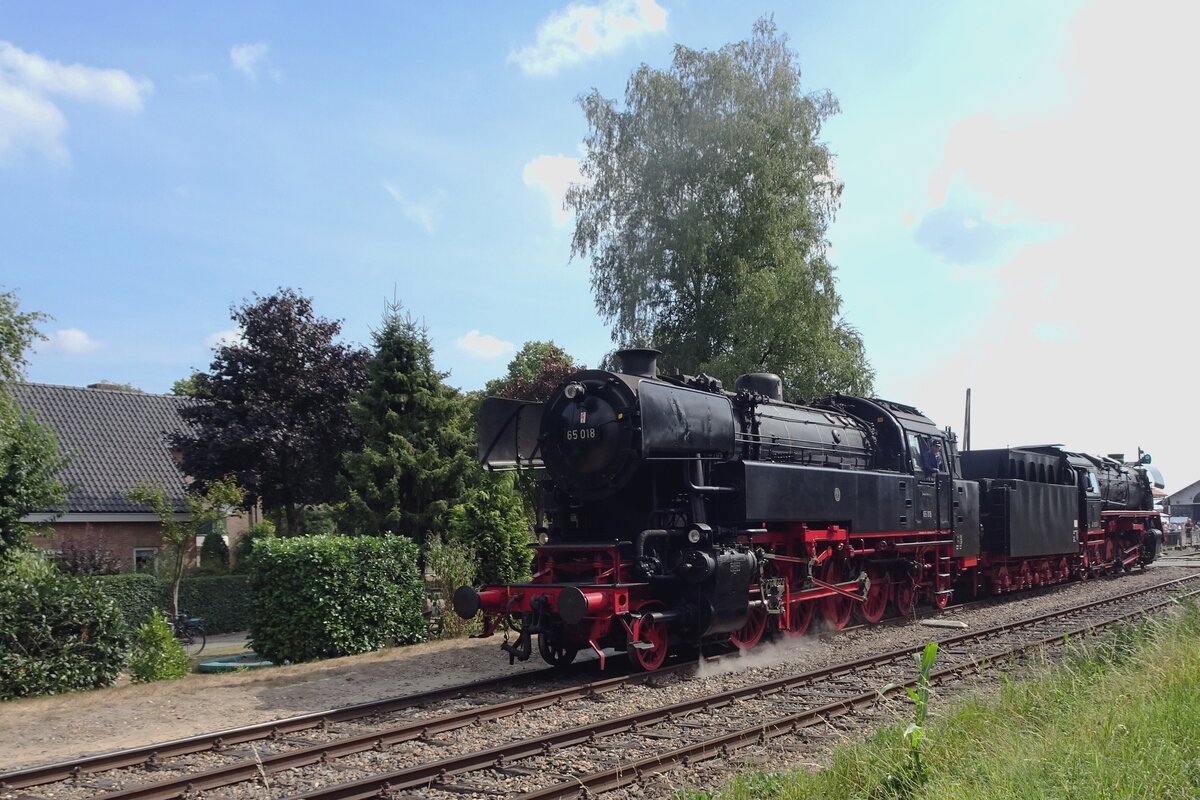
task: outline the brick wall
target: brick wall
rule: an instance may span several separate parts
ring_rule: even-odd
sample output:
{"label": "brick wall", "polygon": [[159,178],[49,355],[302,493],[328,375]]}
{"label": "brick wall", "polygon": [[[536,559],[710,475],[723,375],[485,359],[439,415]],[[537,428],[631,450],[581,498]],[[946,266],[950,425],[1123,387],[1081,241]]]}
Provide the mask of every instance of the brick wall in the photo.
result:
{"label": "brick wall", "polygon": [[[30,539],[31,544],[42,549],[59,550],[63,541],[68,540],[102,547],[112,552],[120,562],[122,571],[133,572],[135,567],[134,562],[135,549],[144,548],[162,549],[161,526],[158,522],[58,522],[49,524],[54,531],[54,536],[35,536]],[[246,515],[228,517],[226,523],[228,544],[232,553],[237,541],[250,525]],[[190,568],[196,565],[198,547],[193,543],[189,548],[187,562]]]}

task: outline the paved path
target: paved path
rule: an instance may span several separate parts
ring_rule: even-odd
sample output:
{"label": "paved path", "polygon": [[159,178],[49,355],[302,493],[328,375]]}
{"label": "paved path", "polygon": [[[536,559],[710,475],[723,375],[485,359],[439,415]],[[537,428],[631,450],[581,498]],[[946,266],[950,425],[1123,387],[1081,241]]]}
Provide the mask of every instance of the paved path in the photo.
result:
{"label": "paved path", "polygon": [[208,635],[204,655],[208,655],[210,651],[219,649],[224,653],[235,653],[239,648],[248,649],[248,630],[229,633]]}

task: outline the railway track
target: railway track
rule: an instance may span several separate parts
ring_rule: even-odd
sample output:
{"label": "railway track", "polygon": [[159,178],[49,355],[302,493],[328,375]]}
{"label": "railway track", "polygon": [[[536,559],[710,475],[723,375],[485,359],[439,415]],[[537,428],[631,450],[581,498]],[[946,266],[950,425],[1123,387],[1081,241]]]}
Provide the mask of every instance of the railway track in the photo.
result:
{"label": "railway track", "polygon": [[[0,773],[0,794],[66,780],[78,781],[105,772],[133,767],[161,770],[169,769],[171,760],[211,751],[228,752],[255,741],[285,742],[304,732],[317,731],[336,736],[335,724],[384,716],[441,702],[519,691],[550,682],[570,682],[591,669],[589,664],[580,664],[576,670],[544,669],[401,696],[139,747]],[[477,712],[461,712],[465,725],[495,719],[579,696],[587,696],[611,691],[631,681],[649,678],[643,673],[572,685],[562,689],[522,694],[498,702],[480,703]],[[393,743],[428,735],[429,730],[446,730],[451,721],[448,717],[431,723],[421,720],[384,729]],[[381,730],[373,730],[365,745],[354,736],[337,737],[342,755],[377,746]],[[284,769],[305,764],[305,751],[311,747],[267,757],[269,763],[289,764]],[[692,663],[671,666],[661,671],[666,674],[695,667]],[[228,770],[228,777],[240,774],[235,770]]]}
{"label": "railway track", "polygon": [[1160,556],[1156,563],[1160,563],[1166,566],[1195,566],[1200,567],[1200,550],[1190,550],[1186,551],[1179,551],[1163,552]]}
{"label": "railway track", "polygon": [[[530,798],[578,796],[582,786],[600,793],[691,760],[701,760],[826,722],[875,701],[878,688],[888,683],[903,684],[910,676],[912,647],[885,654],[761,682],[660,707],[645,709],[499,744],[438,758],[427,757],[402,769],[379,769],[403,757],[391,749],[406,741],[434,753],[455,748],[445,735],[466,729],[480,735],[488,721],[605,697],[635,677],[624,676],[463,709],[449,714],[371,729],[274,753],[248,752],[219,767],[197,770],[183,763],[161,780],[146,782],[146,771],[92,784],[89,796],[157,800],[209,792],[210,797],[264,796],[262,787],[251,783],[244,790],[219,788],[247,782],[277,783],[286,771],[314,765],[328,773],[336,765],[336,774],[364,777],[296,791],[275,785],[271,796],[292,795],[305,798],[364,798],[415,790],[430,796],[495,795],[497,786],[505,786],[504,795],[527,790]],[[942,677],[978,668],[981,657],[992,663],[1062,638],[1174,601],[1167,598],[1147,607],[1144,598],[1195,590],[1199,574],[1035,618],[942,639]],[[153,771],[164,767],[167,752],[198,753],[203,742],[237,756],[235,744],[252,741],[250,731],[238,730],[164,744],[107,756]],[[70,782],[85,785],[103,757],[88,759],[0,776],[11,790],[21,778],[45,783],[51,767],[77,776]],[[255,727],[254,736],[270,735],[274,725],[276,739],[320,727],[322,714],[293,719],[303,726],[283,733],[285,721]],[[691,662],[636,679],[659,682],[679,679],[697,666]],[[387,702],[407,702],[409,707],[434,701],[436,692]],[[735,722],[747,719],[770,720],[747,729]],[[353,719],[350,708],[327,713]],[[1139,605],[1135,610],[1113,608],[1130,602]],[[379,712],[375,709],[357,715],[361,719]],[[487,683],[506,684],[510,678]]]}
{"label": "railway track", "polygon": [[[206,752],[235,752],[241,746],[266,739],[281,747],[308,731],[319,731],[323,736],[338,737],[338,725],[420,708],[434,704],[493,694],[515,694],[512,698],[481,705],[477,721],[482,722],[581,697],[608,693],[629,683],[644,682],[651,677],[645,673],[619,674],[612,678],[578,684],[578,679],[595,671],[599,661],[587,661],[562,669],[550,668],[457,685],[414,694],[390,698],[122,750],[0,773],[0,797],[7,792],[69,780],[80,781],[109,771],[139,767],[160,771],[171,770],[171,761]],[[389,743],[406,741],[430,733],[424,721],[391,727]],[[312,747],[299,744],[296,754],[279,753],[268,756],[268,764],[288,764],[290,768],[308,763],[306,753]],[[378,746],[378,734],[363,741],[352,735],[343,736],[342,755]],[[916,618],[997,602],[995,597],[951,605],[942,612],[927,610]],[[661,676],[694,670],[697,664],[690,661],[664,667],[653,674]],[[543,687],[550,682],[568,684],[559,690],[530,692],[529,687]],[[910,618],[892,617],[873,627],[908,623]],[[843,629],[847,632],[867,627],[858,623]],[[433,726],[446,731],[449,721]],[[256,768],[263,757],[255,755]],[[250,774],[246,767],[240,773]]]}

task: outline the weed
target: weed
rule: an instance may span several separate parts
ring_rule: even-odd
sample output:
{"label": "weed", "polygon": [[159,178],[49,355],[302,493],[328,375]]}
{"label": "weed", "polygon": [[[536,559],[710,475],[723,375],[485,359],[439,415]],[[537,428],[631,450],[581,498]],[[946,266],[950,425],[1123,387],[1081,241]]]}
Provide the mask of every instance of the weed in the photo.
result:
{"label": "weed", "polygon": [[[914,721],[908,724],[903,733],[903,738],[907,746],[907,758],[900,769],[886,776],[885,787],[901,797],[907,797],[927,782],[929,773],[922,757],[922,741],[925,734],[931,690],[929,677],[937,657],[938,643],[932,640],[926,644],[922,652],[914,655],[918,673],[915,687],[901,686],[913,703],[915,711]],[[880,691],[880,695],[896,688],[896,684],[889,684]]]}

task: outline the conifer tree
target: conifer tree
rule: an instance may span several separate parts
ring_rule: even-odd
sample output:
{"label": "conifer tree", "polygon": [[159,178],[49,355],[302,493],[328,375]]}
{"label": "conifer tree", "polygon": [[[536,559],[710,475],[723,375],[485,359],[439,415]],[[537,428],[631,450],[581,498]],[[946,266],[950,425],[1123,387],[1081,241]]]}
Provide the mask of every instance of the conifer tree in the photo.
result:
{"label": "conifer tree", "polygon": [[367,387],[350,405],[350,414],[363,443],[360,450],[343,455],[343,480],[347,495],[343,523],[347,531],[368,534],[402,534],[423,541],[426,531],[443,531],[448,510],[464,493],[469,474],[473,472],[472,445],[467,435],[466,404],[457,391],[442,382],[447,375],[434,369],[432,348],[426,329],[413,320],[396,302],[386,308],[381,328],[373,333],[374,351],[367,364]]}

